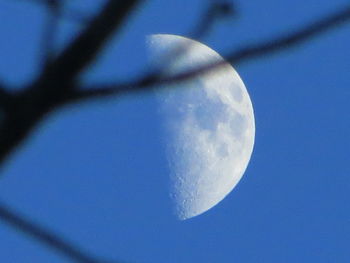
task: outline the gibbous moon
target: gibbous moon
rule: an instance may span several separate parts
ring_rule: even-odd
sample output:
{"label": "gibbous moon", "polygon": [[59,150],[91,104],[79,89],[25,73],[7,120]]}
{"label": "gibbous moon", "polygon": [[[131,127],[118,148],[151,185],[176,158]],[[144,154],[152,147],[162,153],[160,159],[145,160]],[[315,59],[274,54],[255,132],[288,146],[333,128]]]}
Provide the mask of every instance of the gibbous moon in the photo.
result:
{"label": "gibbous moon", "polygon": [[237,184],[243,175],[250,159],[254,145],[255,129],[254,115],[251,100],[243,82],[237,73],[230,64],[225,62],[220,55],[202,43],[180,36],[164,34],[149,35],[148,43],[152,60],[156,66],[160,67],[165,77],[181,73],[209,63],[223,61],[224,65],[185,81],[180,82],[162,87],[160,97],[166,133],[167,154],[170,166],[172,187],[171,194],[174,201],[177,215],[182,220],[196,216],[212,208],[227,196]]}

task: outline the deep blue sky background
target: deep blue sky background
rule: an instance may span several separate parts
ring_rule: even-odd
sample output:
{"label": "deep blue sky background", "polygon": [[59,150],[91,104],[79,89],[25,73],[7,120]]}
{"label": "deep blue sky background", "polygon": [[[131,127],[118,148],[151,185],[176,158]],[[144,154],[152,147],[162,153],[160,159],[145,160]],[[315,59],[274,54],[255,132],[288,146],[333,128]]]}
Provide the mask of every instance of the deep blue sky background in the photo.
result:
{"label": "deep blue sky background", "polygon": [[[300,46],[274,55],[239,65],[236,68],[246,85],[254,106],[256,121],[256,142],[251,161],[243,178],[231,194],[215,207],[202,215],[186,221],[178,221],[173,214],[168,192],[168,170],[162,142],[161,121],[155,94],[122,97],[100,102],[91,102],[63,109],[47,118],[28,141],[1,170],[0,198],[32,219],[56,231],[85,249],[97,255],[134,262],[315,262],[319,263],[330,262],[345,263],[350,261],[350,175],[349,160],[350,146],[350,48],[349,24]],[[153,0],[139,7],[121,33],[112,41],[97,64],[86,73],[83,81],[87,83],[132,78],[146,67],[145,36],[154,33],[186,34],[195,24],[206,6],[204,0]],[[217,24],[203,42],[222,54],[236,47],[268,38],[293,29],[349,3],[347,0],[243,1],[237,1],[238,16]],[[0,79],[17,87],[36,77],[40,63],[40,42],[46,10],[28,1],[0,0]],[[16,232],[4,224],[0,224],[0,262],[66,262],[64,258]],[[63,22],[59,34],[57,49],[62,48],[81,27],[77,23]],[[73,0],[70,5],[92,15],[104,1],[90,0]]]}

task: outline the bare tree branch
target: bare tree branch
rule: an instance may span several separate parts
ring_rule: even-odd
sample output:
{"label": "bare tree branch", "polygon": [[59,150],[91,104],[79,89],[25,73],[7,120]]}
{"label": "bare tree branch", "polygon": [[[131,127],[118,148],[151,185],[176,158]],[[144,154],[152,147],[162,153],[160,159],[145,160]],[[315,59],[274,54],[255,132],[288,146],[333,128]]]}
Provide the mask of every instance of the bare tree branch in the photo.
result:
{"label": "bare tree branch", "polygon": [[[214,70],[221,66],[222,62],[203,66],[194,70],[170,77],[165,77],[159,72],[154,72],[140,79],[126,83],[116,83],[90,86],[85,89],[77,89],[80,75],[96,58],[114,32],[118,32],[122,26],[127,16],[141,0],[109,0],[101,11],[78,37],[55,59],[49,60],[39,77],[24,90],[16,94],[10,94],[0,84],[0,106],[6,109],[0,128],[0,164],[4,162],[5,158],[28,136],[31,131],[46,114],[67,103],[77,102],[84,99],[105,97],[150,90],[159,85],[182,81],[192,78],[198,74]],[[323,18],[300,29],[274,39],[251,45],[247,45],[227,55],[226,59],[234,64],[274,54],[279,51],[286,50],[310,40],[341,24],[350,21],[350,5],[331,15]],[[42,227],[37,225],[12,211],[5,205],[0,203],[0,219],[10,225],[50,247],[58,251],[77,262],[102,262],[86,254],[57,235]],[[218,16],[208,12],[208,16],[194,32],[199,37],[203,35]],[[47,4],[54,0],[32,0],[40,3]],[[227,9],[216,7],[218,14]],[[57,21],[51,24],[52,28],[56,27]],[[51,50],[51,44],[48,43],[47,51]],[[51,37],[48,33],[47,38],[52,44]]]}
{"label": "bare tree branch", "polygon": [[[123,24],[124,20],[129,13],[140,0],[131,0],[127,1],[117,0],[109,0],[99,15],[95,18],[84,32],[70,45],[64,50],[60,56],[43,71],[38,81],[39,83],[49,81],[49,82],[58,81],[62,84],[71,82],[76,80],[81,72],[91,64],[114,32],[117,32]],[[61,90],[61,87],[54,87],[57,88]]]}
{"label": "bare tree branch", "polygon": [[196,39],[199,39],[203,37],[206,33],[210,31],[215,22],[219,20],[224,18],[231,17],[236,14],[236,12],[235,7],[231,4],[227,2],[223,2],[211,1],[205,12],[201,17],[200,21],[189,35]]}
{"label": "bare tree branch", "polygon": [[[25,139],[33,128],[46,114],[59,106],[73,88],[72,84],[76,82],[81,72],[93,62],[108,40],[112,35],[120,29],[127,16],[140,0],[133,0],[125,1],[119,0],[109,0],[100,13],[87,27],[55,60],[49,61],[40,75],[39,78],[22,91],[11,96],[11,100],[8,100],[8,95],[5,89],[1,89],[0,97],[3,102],[3,107],[6,103],[6,111],[3,117],[0,127],[0,163],[4,162],[5,158]],[[91,263],[103,261],[95,259],[81,251],[55,234],[42,227],[38,226],[13,212],[6,205],[0,204],[0,219],[26,234],[69,257],[77,262]],[[48,36],[48,40],[51,41],[51,36]]]}
{"label": "bare tree branch", "polygon": [[[215,22],[221,19],[230,15],[234,14],[234,8],[230,5],[225,2],[218,2],[214,1],[214,2],[210,1],[210,3],[206,9],[200,17],[198,22],[188,35],[193,38],[198,39],[204,38],[206,34],[210,32],[211,29]],[[164,55],[160,58],[161,62],[159,63],[162,67],[169,64],[174,58],[185,54],[192,45],[190,44],[183,45],[182,43],[177,46],[173,46],[171,51]],[[157,75],[161,76],[160,71],[154,70],[154,72],[141,81],[148,82],[150,78],[156,77]],[[74,95],[78,94],[74,90]]]}
{"label": "bare tree branch", "polygon": [[340,9],[336,12],[330,15],[328,15],[300,29],[295,31],[294,33],[286,34],[283,36],[260,43],[253,45],[247,45],[239,50],[232,53],[227,56],[228,60],[234,64],[248,61],[249,60],[274,54],[275,53],[286,49],[291,48],[304,43],[327,32],[332,29],[335,29],[342,24],[349,22],[350,18],[350,6],[348,5]]}
{"label": "bare tree branch", "polygon": [[43,227],[32,222],[27,219],[23,216],[19,216],[16,212],[12,211],[9,207],[4,204],[0,202],[0,220],[1,220],[10,225],[15,227],[19,231],[39,241],[43,244],[52,249],[55,250],[64,256],[75,262],[84,263],[102,263],[113,262],[98,259],[84,252],[78,248],[73,244],[61,238],[55,233],[50,232],[48,229],[44,229]]}
{"label": "bare tree branch", "polygon": [[5,119],[0,128],[0,163],[2,163],[8,155],[11,152],[22,142],[33,128],[46,114],[59,106],[66,98],[70,91],[73,87],[73,83],[78,79],[81,72],[91,64],[102,49],[113,33],[118,31],[129,13],[141,0],[131,0],[127,1],[117,0],[109,0],[100,13],[80,35],[57,58],[47,65],[37,80],[22,92],[16,95],[11,108],[11,113]]}
{"label": "bare tree branch", "polygon": [[[283,35],[274,39],[251,45],[246,45],[242,48],[232,52],[226,56],[226,60],[236,65],[250,60],[275,54],[277,52],[289,49],[294,47],[321,35],[332,29],[343,24],[350,21],[350,6],[346,6],[346,7],[333,14],[322,18],[294,32]],[[162,77],[160,72],[154,72],[139,80],[128,82],[130,83],[113,83],[88,86],[83,89],[77,89],[69,99],[74,102],[81,99],[98,98],[142,91],[146,91],[153,88],[158,85],[182,81],[192,78],[199,74],[214,70],[226,63],[225,60],[221,62],[211,63],[189,71],[170,77]]]}

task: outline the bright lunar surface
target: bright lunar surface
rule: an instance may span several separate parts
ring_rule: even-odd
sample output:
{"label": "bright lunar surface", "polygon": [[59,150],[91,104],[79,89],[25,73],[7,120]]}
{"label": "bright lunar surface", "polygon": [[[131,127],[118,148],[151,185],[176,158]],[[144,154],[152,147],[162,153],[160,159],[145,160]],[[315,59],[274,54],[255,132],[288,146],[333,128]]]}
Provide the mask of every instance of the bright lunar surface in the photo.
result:
{"label": "bright lunar surface", "polygon": [[[251,101],[244,84],[237,73],[230,64],[225,62],[224,65],[206,73],[202,73],[191,79],[162,87],[160,97],[162,112],[164,116],[166,135],[167,153],[170,165],[172,186],[171,195],[175,203],[177,216],[181,219],[187,219],[203,213],[217,204],[235,187],[244,173],[250,159],[254,145],[255,127],[253,110]],[[164,76],[171,76],[213,62],[224,61],[221,56],[205,45],[193,40],[180,36],[164,34],[150,35],[148,40],[152,61],[156,66],[161,67]]]}

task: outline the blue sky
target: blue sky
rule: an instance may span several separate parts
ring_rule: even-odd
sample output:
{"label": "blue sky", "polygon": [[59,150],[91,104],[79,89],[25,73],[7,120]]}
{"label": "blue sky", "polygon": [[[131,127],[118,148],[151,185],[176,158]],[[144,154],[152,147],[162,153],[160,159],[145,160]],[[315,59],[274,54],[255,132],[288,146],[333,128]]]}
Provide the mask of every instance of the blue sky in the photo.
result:
{"label": "blue sky", "polygon": [[[241,64],[235,67],[245,83],[252,99],[256,121],[256,139],[254,151],[248,169],[237,187],[219,204],[204,214],[186,221],[178,221],[173,214],[168,192],[169,174],[164,149],[159,109],[155,94],[141,94],[85,103],[65,108],[50,115],[1,170],[0,198],[28,217],[59,233],[82,248],[96,255],[132,262],[329,262],[345,263],[350,261],[349,161],[350,137],[349,101],[350,93],[349,24],[326,34],[301,46],[267,57]],[[144,41],[146,35],[154,33],[186,34],[198,20],[207,3],[200,0],[152,0],[139,7],[121,33],[112,40],[99,60],[84,74],[83,83],[92,83],[133,78],[145,69],[147,57]],[[348,3],[344,0],[237,1],[238,16],[218,23],[202,41],[221,54],[243,45],[273,37],[311,21]],[[20,1],[0,0],[0,78],[16,88],[33,79],[39,71],[40,37],[45,19],[45,10],[37,5]],[[67,262],[62,257],[1,223],[0,228],[0,262]],[[78,23],[62,22],[57,41],[58,51],[82,28]],[[93,15],[104,1],[90,0],[75,0],[69,6]]]}

